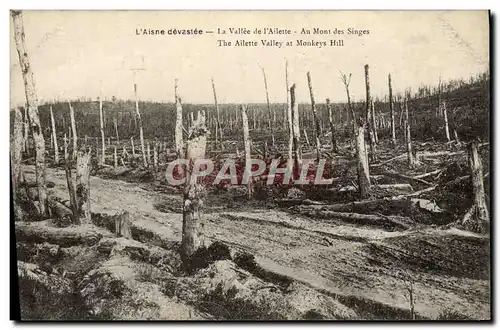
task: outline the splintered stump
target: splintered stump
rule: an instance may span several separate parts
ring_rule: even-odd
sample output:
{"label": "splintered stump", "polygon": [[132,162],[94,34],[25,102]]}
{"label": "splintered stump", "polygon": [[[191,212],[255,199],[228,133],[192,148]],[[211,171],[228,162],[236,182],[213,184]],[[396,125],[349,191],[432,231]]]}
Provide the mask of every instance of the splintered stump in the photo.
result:
{"label": "splintered stump", "polygon": [[203,185],[199,182],[197,173],[194,169],[195,161],[204,159],[207,139],[207,131],[205,123],[205,114],[202,110],[198,115],[189,131],[187,142],[187,149],[186,156],[188,165],[184,190],[183,219],[183,223],[181,249],[181,257],[186,268],[189,264],[192,256],[198,248],[204,245],[204,229],[203,206],[203,200],[202,196],[203,190]]}
{"label": "splintered stump", "polygon": [[66,178],[68,189],[70,203],[73,215],[72,219],[74,224],[79,222],[78,207],[76,199],[76,195],[74,182],[72,178],[72,157],[69,156],[68,149],[68,141],[65,133],[64,140],[64,144],[65,170]]}
{"label": "splintered stump", "polygon": [[83,151],[84,150],[79,150],[77,155],[76,176],[76,197],[79,216],[83,215],[83,223],[91,223],[90,196],[90,159],[91,153]]}
{"label": "splintered stump", "polygon": [[359,125],[357,135],[357,146],[356,150],[357,156],[357,165],[358,179],[360,198],[363,199],[368,197],[370,192],[370,188],[369,165],[368,160],[366,155],[365,138],[365,128]]}
{"label": "splintered stump", "polygon": [[481,160],[478,153],[477,143],[471,142],[468,148],[469,165],[470,169],[473,197],[473,204],[472,206],[465,215],[462,221],[462,225],[467,229],[473,231],[483,233],[489,230],[490,221],[488,207],[487,207],[483,181],[483,172]]}

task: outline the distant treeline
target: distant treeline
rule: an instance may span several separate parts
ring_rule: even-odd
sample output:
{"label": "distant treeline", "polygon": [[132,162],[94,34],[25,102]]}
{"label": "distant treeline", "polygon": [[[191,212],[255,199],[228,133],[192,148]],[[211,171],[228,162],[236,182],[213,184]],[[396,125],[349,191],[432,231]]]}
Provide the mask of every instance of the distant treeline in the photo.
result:
{"label": "distant treeline", "polygon": [[[462,140],[469,140],[476,137],[487,139],[489,135],[489,89],[490,81],[489,74],[485,73],[471,78],[467,81],[457,80],[441,84],[441,93],[438,86],[422,86],[414,92],[408,90],[412,127],[412,138],[417,140],[444,139],[443,122],[437,111],[439,97],[446,104],[451,133],[455,130]],[[173,141],[175,121],[175,103],[144,102],[140,101],[139,106],[145,137]],[[138,123],[135,114],[135,102],[130,100],[118,100],[113,97],[111,101],[103,101],[104,124],[106,137],[115,138],[115,120],[120,139],[138,136]],[[254,131],[267,131],[270,123],[277,132],[288,130],[286,115],[286,103],[272,103],[270,117],[267,104],[248,104],[249,127]],[[74,109],[78,136],[100,137],[99,112],[99,101],[75,100],[70,102]],[[67,102],[46,103],[39,106],[40,120],[46,136],[49,137],[50,129],[50,106],[53,110],[58,134],[61,138],[70,127],[69,106]],[[225,136],[235,139],[234,133],[241,131],[240,104],[219,104],[221,125]],[[213,134],[215,127],[216,114],[214,104],[191,104],[187,103],[182,105],[184,114],[184,128],[189,128],[191,116],[201,109],[206,110],[208,125]],[[347,110],[347,103],[332,103],[334,122],[338,125],[340,134],[348,138],[351,117]],[[381,99],[375,99],[374,103],[377,115],[377,120],[381,125],[390,121],[388,97]],[[312,133],[314,129],[313,118],[310,104],[299,104],[301,127]],[[329,128],[326,104],[317,100],[317,108],[322,124],[322,132],[328,132]],[[396,125],[399,131],[403,95],[396,94],[394,100]],[[361,114],[365,106],[365,102],[354,102],[353,107],[356,114]],[[382,136],[390,134],[388,128],[380,127],[379,131]]]}

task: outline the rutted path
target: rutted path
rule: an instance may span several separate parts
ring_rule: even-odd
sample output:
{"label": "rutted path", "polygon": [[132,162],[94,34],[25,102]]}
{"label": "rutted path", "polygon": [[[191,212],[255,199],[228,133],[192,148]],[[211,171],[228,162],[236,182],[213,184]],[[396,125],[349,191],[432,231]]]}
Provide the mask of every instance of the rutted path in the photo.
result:
{"label": "rutted path", "polygon": [[[277,273],[284,274],[319,290],[344,296],[354,296],[405,309],[409,308],[408,292],[409,282],[413,285],[416,312],[423,316],[434,318],[447,309],[475,318],[489,318],[489,300],[488,269],[475,269],[474,259],[479,259],[472,253],[484,250],[485,239],[459,230],[438,230],[430,228],[415,230],[389,232],[374,227],[356,226],[332,219],[332,221],[316,220],[278,210],[256,209],[249,211],[219,210],[213,208],[206,216],[206,234],[209,239],[223,241],[234,248],[252,252],[262,266]],[[179,209],[182,196],[158,192],[151,188],[152,183],[131,183],[91,176],[91,202],[92,212],[112,215],[125,210],[129,212],[135,225],[152,230],[166,241],[179,241],[181,237],[182,213],[160,211],[158,206],[171,204],[174,211]],[[49,168],[46,178],[56,184],[50,191],[62,199],[68,199],[64,170]],[[26,167],[26,175],[28,179],[33,176],[32,167]],[[445,258],[438,264],[434,256]]]}

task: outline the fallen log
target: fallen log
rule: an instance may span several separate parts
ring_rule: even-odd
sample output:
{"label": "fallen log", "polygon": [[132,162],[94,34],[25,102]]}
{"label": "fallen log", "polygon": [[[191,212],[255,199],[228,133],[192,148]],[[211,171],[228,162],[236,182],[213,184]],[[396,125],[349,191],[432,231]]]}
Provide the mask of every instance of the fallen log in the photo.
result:
{"label": "fallen log", "polygon": [[283,198],[281,199],[277,199],[276,198],[275,203],[281,206],[290,207],[288,206],[303,205],[325,205],[325,203],[324,202],[307,199],[295,199]]}
{"label": "fallen log", "polygon": [[466,152],[462,150],[461,151],[451,152],[447,151],[431,152],[421,152],[417,153],[417,158],[419,159],[426,158],[430,158],[444,156],[451,156],[463,154]]}
{"label": "fallen log", "polygon": [[437,170],[426,173],[421,174],[419,175],[413,176],[413,179],[422,179],[426,177],[432,176],[433,175],[438,174],[443,170],[441,169],[437,169]]}
{"label": "fallen log", "polygon": [[412,177],[402,174],[398,173],[394,171],[388,171],[390,172],[385,172],[382,174],[391,177],[403,179],[416,182],[422,183],[427,185],[431,185],[432,184],[428,182],[419,178]]}
{"label": "fallen log", "polygon": [[374,185],[373,187],[376,189],[390,191],[398,190],[396,191],[410,192],[414,190],[410,184],[383,184],[381,185]]}
{"label": "fallen log", "polygon": [[87,227],[81,226],[75,226],[64,228],[51,227],[50,225],[52,220],[44,220],[46,221],[34,222],[16,222],[15,225],[16,241],[19,242],[41,243],[45,242],[58,245],[61,247],[68,247],[78,245],[94,245],[102,238],[101,234]]}
{"label": "fallen log", "polygon": [[374,164],[370,164],[372,167],[376,167],[387,164],[395,160],[403,158],[408,155],[405,153],[400,155],[389,159],[379,163]]}
{"label": "fallen log", "polygon": [[72,284],[70,280],[63,278],[53,274],[49,274],[39,268],[36,264],[28,263],[21,261],[17,261],[18,276],[22,286],[22,281],[32,281],[45,288],[52,293],[56,293],[61,295],[65,294],[69,294],[73,292]]}

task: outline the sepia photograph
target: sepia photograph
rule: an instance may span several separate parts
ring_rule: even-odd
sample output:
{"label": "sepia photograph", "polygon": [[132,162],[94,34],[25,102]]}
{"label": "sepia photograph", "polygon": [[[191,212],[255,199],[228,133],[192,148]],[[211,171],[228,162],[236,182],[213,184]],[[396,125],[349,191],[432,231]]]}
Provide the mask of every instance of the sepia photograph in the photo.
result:
{"label": "sepia photograph", "polygon": [[486,10],[368,11],[300,10],[11,10],[10,15],[10,189],[11,319],[22,321],[242,321],[492,321],[490,169],[491,147],[490,12]]}

